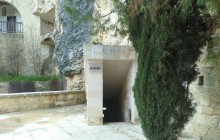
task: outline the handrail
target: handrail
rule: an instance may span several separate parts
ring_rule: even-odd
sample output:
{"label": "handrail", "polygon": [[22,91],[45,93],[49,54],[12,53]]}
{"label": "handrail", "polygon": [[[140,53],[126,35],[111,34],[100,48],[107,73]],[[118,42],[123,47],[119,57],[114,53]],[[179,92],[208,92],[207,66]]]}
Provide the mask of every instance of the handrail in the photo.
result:
{"label": "handrail", "polygon": [[21,22],[14,22],[0,21],[0,32],[11,33],[23,33],[23,23]]}

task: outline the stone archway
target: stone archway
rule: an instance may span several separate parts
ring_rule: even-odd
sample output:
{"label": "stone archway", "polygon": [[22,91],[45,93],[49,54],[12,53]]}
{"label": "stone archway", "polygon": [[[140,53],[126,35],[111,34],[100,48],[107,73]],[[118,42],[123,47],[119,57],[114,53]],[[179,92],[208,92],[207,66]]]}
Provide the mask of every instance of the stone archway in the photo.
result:
{"label": "stone archway", "polygon": [[[23,75],[29,74],[27,75],[34,74],[35,74],[35,68],[33,68],[33,62],[30,60],[32,59],[30,53],[31,49],[33,45],[37,47],[38,48],[42,49],[42,53],[43,52],[40,57],[42,57],[42,60],[46,59],[48,57],[49,53],[49,45],[47,44],[41,44],[41,17],[34,14],[34,8],[40,6],[38,5],[33,5],[36,7],[33,7],[32,3],[41,4],[36,0],[0,0],[0,2],[5,2],[11,5],[16,8],[18,12],[19,11],[21,19],[22,19],[23,26],[22,30],[22,40],[23,46],[22,44],[22,49],[24,53],[23,56],[24,56],[26,60],[23,61],[23,66],[20,71],[20,74],[25,74]],[[5,34],[4,37],[6,36]]]}
{"label": "stone archway", "polygon": [[0,2],[0,14],[1,12],[0,19],[0,25],[1,23],[0,30],[1,32],[14,33],[23,33],[23,21],[20,13],[17,9],[16,7],[9,3],[4,1],[5,2],[1,1]]}

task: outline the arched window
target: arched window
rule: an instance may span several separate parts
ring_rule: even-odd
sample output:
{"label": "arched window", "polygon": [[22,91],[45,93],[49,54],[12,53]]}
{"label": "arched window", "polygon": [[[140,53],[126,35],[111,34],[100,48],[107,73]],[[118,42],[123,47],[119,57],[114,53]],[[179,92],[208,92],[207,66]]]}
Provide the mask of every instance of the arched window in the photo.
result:
{"label": "arched window", "polygon": [[13,6],[8,3],[4,2],[0,2],[0,32],[13,33],[23,33],[23,24],[21,16],[18,10]]}

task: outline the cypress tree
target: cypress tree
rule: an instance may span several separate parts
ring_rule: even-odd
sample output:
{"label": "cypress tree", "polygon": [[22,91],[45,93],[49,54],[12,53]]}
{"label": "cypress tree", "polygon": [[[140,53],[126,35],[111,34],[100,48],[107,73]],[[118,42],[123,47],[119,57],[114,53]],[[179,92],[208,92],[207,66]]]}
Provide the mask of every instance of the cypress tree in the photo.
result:
{"label": "cypress tree", "polygon": [[122,2],[118,0],[115,1],[119,7],[124,6],[119,12],[121,16],[121,23],[127,26],[122,26],[129,35],[135,49],[138,54],[138,69],[134,87],[133,87],[135,99],[143,131],[146,137],[151,140],[175,140],[180,134],[185,124],[194,113],[194,106],[192,103],[192,97],[189,91],[188,86],[196,77],[198,73],[196,70],[196,63],[201,53],[201,49],[209,38],[207,25],[208,16],[202,13],[206,10],[206,2],[202,0],[126,0]]}
{"label": "cypress tree", "polygon": [[[192,97],[189,91],[188,86],[196,77],[198,73],[196,69],[196,63],[201,53],[201,49],[209,39],[214,30],[212,26],[213,20],[213,15],[210,14],[210,10],[218,15],[220,14],[220,0],[133,0],[112,0],[116,3],[116,8],[119,13],[121,24],[121,33],[128,33],[133,46],[138,54],[138,70],[133,89],[139,116],[140,116],[142,128],[145,136],[151,140],[176,140],[184,126],[184,125],[194,113],[194,106],[192,103]],[[78,15],[82,15],[82,20],[78,23],[85,19],[93,20],[82,14],[72,7],[67,6],[66,10],[74,16]],[[86,0],[89,2],[94,2],[94,0]],[[70,2],[77,1],[75,0],[67,0]]]}

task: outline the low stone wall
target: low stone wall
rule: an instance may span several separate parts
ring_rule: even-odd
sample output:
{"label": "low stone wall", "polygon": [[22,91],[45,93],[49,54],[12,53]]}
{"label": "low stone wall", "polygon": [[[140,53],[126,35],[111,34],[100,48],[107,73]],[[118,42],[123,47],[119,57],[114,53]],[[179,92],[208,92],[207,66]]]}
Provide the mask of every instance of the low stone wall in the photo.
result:
{"label": "low stone wall", "polygon": [[22,111],[32,110],[36,109],[40,109],[49,108],[66,106],[79,104],[86,103],[86,96],[84,91],[50,91],[46,92],[35,92],[25,93],[5,94],[0,94],[0,114],[3,113],[13,112]]}
{"label": "low stone wall", "polygon": [[35,92],[52,91],[56,91],[69,90],[73,90],[71,89],[66,89],[66,81],[64,80],[52,80],[50,81],[13,81],[0,83],[0,94],[15,93],[31,92]]}

